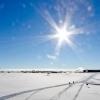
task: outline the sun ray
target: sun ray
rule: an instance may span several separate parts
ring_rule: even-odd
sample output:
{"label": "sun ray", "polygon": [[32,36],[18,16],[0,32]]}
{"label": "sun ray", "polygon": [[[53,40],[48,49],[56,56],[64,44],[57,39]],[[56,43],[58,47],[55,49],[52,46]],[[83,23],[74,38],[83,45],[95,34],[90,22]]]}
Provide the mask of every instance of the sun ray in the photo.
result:
{"label": "sun ray", "polygon": [[69,9],[67,9],[67,11],[64,23],[64,29],[68,28],[68,26],[72,17],[72,16],[74,12],[75,11],[69,11]]}
{"label": "sun ray", "polygon": [[[4,44],[0,47],[0,49],[6,49],[2,52],[6,52],[7,49],[4,48],[10,48],[9,51],[14,50],[21,49],[22,47],[22,49],[27,47],[28,45],[28,47],[35,46],[36,45],[50,40],[56,38],[56,36],[54,35],[46,35],[42,36],[38,36],[26,37],[28,38],[24,37],[16,37],[15,40],[10,39],[12,38],[7,38],[6,41],[0,41],[1,42]],[[9,43],[8,44],[8,42],[9,42]]]}
{"label": "sun ray", "polygon": [[85,32],[87,28],[89,30],[90,27],[91,29],[92,30],[91,26],[92,27],[95,25],[100,23],[100,22],[95,22],[97,23],[90,24],[79,28],[72,31],[70,31],[71,36],[73,34],[80,34],[80,31],[85,29]]}
{"label": "sun ray", "polygon": [[58,56],[60,52],[61,46],[61,42],[63,41],[59,40],[56,46],[55,51],[56,55]]}
{"label": "sun ray", "polygon": [[42,5],[41,7],[40,5],[40,9],[35,5],[32,6],[45,18],[48,22],[49,22],[52,27],[58,31],[59,31],[59,29],[57,25],[53,19],[51,15],[43,4]]}
{"label": "sun ray", "polygon": [[78,57],[78,53],[81,53],[85,58],[90,59],[82,52],[81,52],[79,48],[72,42],[67,38],[65,39],[67,43],[72,49],[75,53],[75,55],[76,53]]}
{"label": "sun ray", "polygon": [[72,49],[73,51],[74,49],[74,52],[77,47],[67,38],[65,38],[65,39],[67,43]]}

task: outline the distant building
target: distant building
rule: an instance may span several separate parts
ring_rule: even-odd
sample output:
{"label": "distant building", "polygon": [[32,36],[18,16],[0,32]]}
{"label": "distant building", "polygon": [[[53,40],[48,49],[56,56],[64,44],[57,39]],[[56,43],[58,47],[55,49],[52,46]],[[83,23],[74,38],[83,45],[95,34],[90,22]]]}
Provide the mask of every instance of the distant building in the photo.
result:
{"label": "distant building", "polygon": [[100,72],[100,69],[87,69],[82,72]]}
{"label": "distant building", "polygon": [[100,69],[85,69],[81,67],[79,68],[77,68],[75,72],[78,73],[82,73],[83,72],[87,73],[92,72],[100,72]]}
{"label": "distant building", "polygon": [[79,68],[77,68],[75,72],[79,73],[83,73],[85,69],[81,67]]}

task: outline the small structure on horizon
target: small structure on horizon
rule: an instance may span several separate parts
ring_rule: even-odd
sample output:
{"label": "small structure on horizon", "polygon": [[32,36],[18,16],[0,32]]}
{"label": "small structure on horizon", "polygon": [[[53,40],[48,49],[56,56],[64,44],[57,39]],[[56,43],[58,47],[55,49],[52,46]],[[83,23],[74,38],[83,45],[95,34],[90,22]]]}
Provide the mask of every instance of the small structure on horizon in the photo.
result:
{"label": "small structure on horizon", "polygon": [[78,73],[83,73],[85,69],[81,67],[79,68],[77,68],[75,72]]}

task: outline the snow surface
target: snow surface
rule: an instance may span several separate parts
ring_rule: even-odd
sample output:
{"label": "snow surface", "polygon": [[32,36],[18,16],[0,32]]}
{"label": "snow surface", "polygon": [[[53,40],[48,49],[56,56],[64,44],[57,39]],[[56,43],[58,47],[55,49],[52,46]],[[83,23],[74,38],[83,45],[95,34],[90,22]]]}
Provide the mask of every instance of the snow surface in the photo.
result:
{"label": "snow surface", "polygon": [[[100,74],[98,73],[62,73],[52,73],[49,75],[48,75],[45,73],[0,73],[0,100],[100,100]],[[73,81],[75,82],[73,85]],[[70,82],[71,84],[68,83]],[[86,84],[87,82],[87,86]]]}

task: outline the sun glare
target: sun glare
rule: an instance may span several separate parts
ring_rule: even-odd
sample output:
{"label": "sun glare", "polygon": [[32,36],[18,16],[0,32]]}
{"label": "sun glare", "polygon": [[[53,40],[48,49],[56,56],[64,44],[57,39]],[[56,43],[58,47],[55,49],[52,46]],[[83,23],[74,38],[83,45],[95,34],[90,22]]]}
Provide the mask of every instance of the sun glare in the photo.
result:
{"label": "sun glare", "polygon": [[67,40],[65,39],[69,37],[69,33],[64,29],[61,29],[61,31],[60,29],[57,35],[57,36],[60,40],[61,41],[65,40]]}

